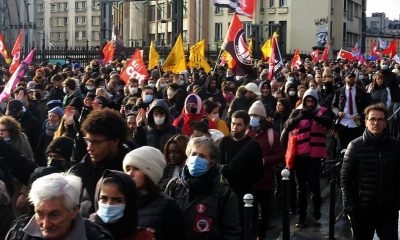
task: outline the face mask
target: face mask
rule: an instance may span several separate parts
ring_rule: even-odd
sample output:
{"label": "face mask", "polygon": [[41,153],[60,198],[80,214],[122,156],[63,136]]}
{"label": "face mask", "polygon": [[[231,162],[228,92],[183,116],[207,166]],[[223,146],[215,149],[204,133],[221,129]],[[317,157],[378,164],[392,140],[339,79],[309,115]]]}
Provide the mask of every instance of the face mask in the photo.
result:
{"label": "face mask", "polygon": [[48,159],[48,166],[51,166],[63,171],[65,171],[65,162],[66,161],[57,159],[49,158]]}
{"label": "face mask", "polygon": [[182,79],[179,83],[180,86],[183,86],[185,83],[184,79],[183,81]]}
{"label": "face mask", "polygon": [[155,87],[155,84],[153,83],[151,83],[147,85],[150,87],[153,88]]}
{"label": "face mask", "polygon": [[110,223],[114,222],[123,217],[125,208],[125,204],[113,205],[104,204],[99,201],[98,203],[99,207],[96,213],[104,223]]}
{"label": "face mask", "polygon": [[146,103],[148,103],[152,101],[153,99],[153,95],[145,95],[143,101]]}
{"label": "face mask", "polygon": [[93,86],[86,86],[86,89],[90,91],[93,90],[94,90],[95,87]]}
{"label": "face mask", "polygon": [[249,123],[252,128],[256,128],[260,127],[260,118],[258,117],[251,117],[250,119],[250,123]]}
{"label": "face mask", "polygon": [[64,87],[63,90],[64,93],[67,94],[68,94],[67,87]]}
{"label": "face mask", "polygon": [[134,87],[129,87],[129,92],[132,94],[136,94],[138,92],[138,88]]}
{"label": "face mask", "polygon": [[167,85],[168,84],[162,83],[160,84],[160,88],[165,88]]}
{"label": "face mask", "polygon": [[115,69],[119,72],[121,71],[121,68],[119,67]]}
{"label": "face mask", "polygon": [[159,126],[164,124],[165,118],[166,117],[154,117],[154,123]]}
{"label": "face mask", "polygon": [[3,137],[3,140],[6,142],[8,142],[12,139],[9,137]]}
{"label": "face mask", "polygon": [[198,156],[189,156],[186,164],[188,168],[189,172],[191,176],[196,177],[200,176],[206,173],[208,169],[208,161],[205,159]]}
{"label": "face mask", "polygon": [[190,113],[195,114],[197,112],[197,108],[191,107],[189,108],[187,108],[187,112]]}
{"label": "face mask", "polygon": [[68,65],[71,63],[69,61],[65,61],[65,64]]}
{"label": "face mask", "polygon": [[296,94],[296,92],[294,91],[290,91],[288,92],[289,96],[295,96]]}
{"label": "face mask", "polygon": [[381,69],[383,70],[387,70],[389,66],[385,64],[386,65],[381,65]]}
{"label": "face mask", "polygon": [[359,75],[359,80],[363,80],[364,79],[364,75]]}
{"label": "face mask", "polygon": [[293,83],[294,83],[294,77],[288,77],[288,82]]}

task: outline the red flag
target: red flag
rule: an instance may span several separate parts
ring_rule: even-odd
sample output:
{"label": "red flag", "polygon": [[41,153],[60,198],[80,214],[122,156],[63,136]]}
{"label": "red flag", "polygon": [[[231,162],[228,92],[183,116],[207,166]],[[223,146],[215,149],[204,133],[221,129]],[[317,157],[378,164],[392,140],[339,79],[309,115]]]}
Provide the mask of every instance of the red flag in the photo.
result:
{"label": "red flag", "polygon": [[391,60],[397,53],[398,44],[397,39],[394,39],[389,46],[385,49],[380,52],[384,55],[389,55]]}
{"label": "red flag", "polygon": [[339,53],[338,51],[337,59],[341,59],[339,58],[346,59],[352,61],[358,60],[356,59],[357,58],[353,56],[351,52],[343,50],[344,49],[340,49]]}
{"label": "red flag", "polygon": [[330,47],[326,46],[322,54],[322,59],[321,57],[322,62],[324,62],[328,60],[329,52],[329,48]]}
{"label": "red flag", "polygon": [[280,71],[283,67],[283,62],[282,57],[280,52],[277,38],[278,36],[277,32],[274,32],[274,33],[271,40],[272,41],[271,46],[271,53],[269,66],[268,75],[269,80],[273,80],[274,75],[276,79],[278,77],[280,76]]}
{"label": "red flag", "polygon": [[299,65],[300,61],[300,58],[299,51],[300,50],[296,49],[293,56],[291,63],[291,66]]}
{"label": "red flag", "polygon": [[145,64],[143,60],[142,54],[141,54],[139,49],[136,49],[130,60],[123,69],[120,75],[120,78],[126,83],[128,83],[129,79],[133,78],[138,79],[141,84],[147,77],[148,75]]}
{"label": "red flag", "polygon": [[312,52],[311,51],[310,57],[311,55],[312,62],[318,62],[319,58],[319,50],[317,49],[315,50]]}
{"label": "red flag", "polygon": [[251,60],[250,52],[245,39],[243,25],[240,20],[236,12],[233,16],[233,18],[228,30],[221,48],[226,51],[232,56],[236,63],[236,65],[233,70],[236,76],[244,76],[248,75],[256,77],[255,73],[252,67]]}
{"label": "red flag", "polygon": [[17,69],[20,64],[21,49],[22,39],[22,32],[20,32],[15,43],[13,48],[11,54],[13,57],[12,62],[10,66],[9,71],[12,75],[16,69]]}
{"label": "red flag", "polygon": [[106,64],[112,61],[113,59],[114,54],[115,50],[114,44],[113,42],[115,41],[111,40],[104,46],[103,50],[104,60],[103,58],[103,63]]}
{"label": "red flag", "polygon": [[9,58],[5,43],[2,33],[0,31],[0,54],[5,58],[3,59],[7,59]]}
{"label": "red flag", "polygon": [[240,13],[249,17],[253,18],[254,16],[254,14],[256,2],[255,0],[239,0],[239,9],[241,9],[237,12]]}

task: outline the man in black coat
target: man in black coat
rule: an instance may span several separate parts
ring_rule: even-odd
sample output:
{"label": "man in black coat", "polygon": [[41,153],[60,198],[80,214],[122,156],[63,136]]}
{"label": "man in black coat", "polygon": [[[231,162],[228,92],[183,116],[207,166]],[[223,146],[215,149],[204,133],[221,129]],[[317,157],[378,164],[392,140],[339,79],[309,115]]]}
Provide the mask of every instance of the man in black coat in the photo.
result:
{"label": "man in black coat", "polygon": [[388,115],[388,111],[384,105],[380,104],[374,104],[365,109],[366,121],[366,129],[362,136],[352,141],[349,145],[346,151],[341,172],[341,184],[343,193],[344,207],[350,218],[355,239],[372,239],[376,230],[379,239],[398,239],[398,223],[400,196],[400,141],[391,137],[386,129]]}

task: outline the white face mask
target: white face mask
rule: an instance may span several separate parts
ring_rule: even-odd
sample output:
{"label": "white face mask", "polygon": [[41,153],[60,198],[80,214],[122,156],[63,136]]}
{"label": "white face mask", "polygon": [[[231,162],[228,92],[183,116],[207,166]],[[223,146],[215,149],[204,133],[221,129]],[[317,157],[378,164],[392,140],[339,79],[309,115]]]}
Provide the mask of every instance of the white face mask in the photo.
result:
{"label": "white face mask", "polygon": [[67,94],[68,94],[68,92],[67,87],[64,87],[63,90],[64,93]]}
{"label": "white face mask", "polygon": [[138,88],[134,87],[129,87],[129,90],[130,94],[134,94],[138,93]]}
{"label": "white face mask", "polygon": [[152,88],[156,87],[155,86],[155,84],[153,83],[149,83],[148,86]]}
{"label": "white face mask", "polygon": [[294,91],[290,91],[288,92],[289,96],[295,96],[296,94],[296,92]]}
{"label": "white face mask", "polygon": [[154,123],[159,126],[164,124],[165,120],[165,117],[154,117]]}
{"label": "white face mask", "polygon": [[167,85],[168,84],[162,83],[160,84],[160,88],[165,88]]}
{"label": "white face mask", "polygon": [[167,95],[168,99],[171,99],[175,96],[176,92],[172,91],[167,91]]}
{"label": "white face mask", "polygon": [[12,139],[9,137],[3,137],[3,140],[6,142],[8,142]]}

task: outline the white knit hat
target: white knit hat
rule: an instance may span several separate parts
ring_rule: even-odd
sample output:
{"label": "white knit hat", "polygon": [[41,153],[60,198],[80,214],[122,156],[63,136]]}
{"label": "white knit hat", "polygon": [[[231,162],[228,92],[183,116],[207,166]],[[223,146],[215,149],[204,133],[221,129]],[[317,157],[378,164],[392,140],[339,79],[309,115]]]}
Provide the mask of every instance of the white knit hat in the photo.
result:
{"label": "white knit hat", "polygon": [[266,117],[266,112],[265,108],[263,104],[260,100],[256,101],[251,105],[251,106],[248,112],[249,115],[254,114],[262,117]]}
{"label": "white knit hat", "polygon": [[123,161],[123,168],[126,173],[127,166],[132,166],[137,168],[143,172],[147,176],[152,180],[154,184],[158,185],[159,182],[163,174],[164,169],[166,165],[166,162],[163,155],[160,150],[153,147],[148,146],[144,146],[133,150],[126,155]]}

